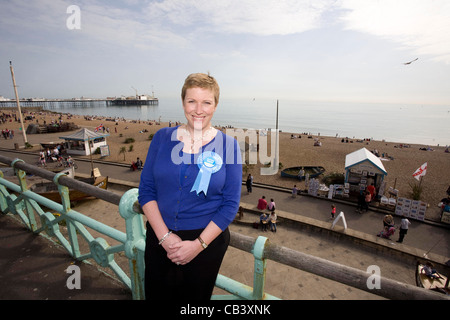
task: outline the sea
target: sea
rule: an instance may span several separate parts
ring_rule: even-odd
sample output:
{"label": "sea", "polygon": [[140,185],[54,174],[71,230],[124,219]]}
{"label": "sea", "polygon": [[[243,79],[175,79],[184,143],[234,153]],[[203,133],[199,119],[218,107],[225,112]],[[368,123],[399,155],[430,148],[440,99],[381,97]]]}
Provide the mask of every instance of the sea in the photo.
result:
{"label": "sea", "polygon": [[[236,128],[257,129],[274,129],[278,127],[279,131],[297,134],[305,133],[316,135],[338,137],[347,137],[353,139],[362,139],[366,138],[391,142],[410,144],[419,144],[433,146],[445,146],[450,145],[450,105],[418,105],[342,102],[330,102],[259,99],[225,99],[221,98],[212,122],[213,126],[228,126]],[[92,115],[143,121],[152,120],[159,120],[163,122],[174,121],[184,122],[185,120],[180,98],[159,98],[159,104],[146,106],[112,106],[100,101],[81,106],[72,104],[58,103],[51,106],[44,106],[45,110],[82,115]]]}

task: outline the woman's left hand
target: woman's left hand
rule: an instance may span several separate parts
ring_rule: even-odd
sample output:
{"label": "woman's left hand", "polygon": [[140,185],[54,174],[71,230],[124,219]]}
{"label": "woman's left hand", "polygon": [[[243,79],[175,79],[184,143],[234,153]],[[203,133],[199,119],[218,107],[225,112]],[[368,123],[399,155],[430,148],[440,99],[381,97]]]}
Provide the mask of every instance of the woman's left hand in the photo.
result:
{"label": "woman's left hand", "polygon": [[167,255],[167,256],[172,262],[180,265],[184,265],[188,263],[194,259],[203,249],[199,241],[196,239],[192,241],[182,241],[174,244],[170,246],[170,248],[174,252]]}

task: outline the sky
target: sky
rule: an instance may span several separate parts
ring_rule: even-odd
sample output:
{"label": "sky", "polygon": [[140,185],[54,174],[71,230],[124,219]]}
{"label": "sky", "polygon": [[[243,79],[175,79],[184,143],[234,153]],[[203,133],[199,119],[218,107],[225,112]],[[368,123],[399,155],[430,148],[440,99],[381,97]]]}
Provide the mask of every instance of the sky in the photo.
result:
{"label": "sky", "polygon": [[[283,99],[307,101],[337,101],[412,104],[450,105],[450,1],[446,0],[232,0],[126,0],[122,1],[92,0],[1,0],[0,7],[0,96],[14,98],[9,61],[12,61],[20,97],[68,98],[79,97],[102,98],[154,93],[158,98],[179,97],[184,80],[189,73],[208,72],[218,80],[222,98]],[[412,64],[403,64],[416,59]]]}

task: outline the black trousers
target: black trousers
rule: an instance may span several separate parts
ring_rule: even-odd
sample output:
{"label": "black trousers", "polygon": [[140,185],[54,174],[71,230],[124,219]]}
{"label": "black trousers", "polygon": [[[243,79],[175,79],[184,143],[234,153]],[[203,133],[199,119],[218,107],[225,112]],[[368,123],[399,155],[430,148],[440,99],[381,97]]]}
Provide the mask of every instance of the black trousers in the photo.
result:
{"label": "black trousers", "polygon": [[398,242],[401,242],[399,243],[403,242],[404,237],[407,233],[408,229],[401,229],[400,227],[399,236]]}
{"label": "black trousers", "polygon": [[[147,223],[147,230],[145,260],[145,292],[147,300],[210,300],[218,273],[224,256],[230,241],[230,234],[228,228],[223,232],[204,250],[197,255],[192,261],[185,265],[176,265],[167,258],[167,253],[162,246],[158,244],[159,241],[148,222]],[[195,240],[201,233],[203,229],[196,230],[172,231],[173,233],[178,235],[182,240]]]}

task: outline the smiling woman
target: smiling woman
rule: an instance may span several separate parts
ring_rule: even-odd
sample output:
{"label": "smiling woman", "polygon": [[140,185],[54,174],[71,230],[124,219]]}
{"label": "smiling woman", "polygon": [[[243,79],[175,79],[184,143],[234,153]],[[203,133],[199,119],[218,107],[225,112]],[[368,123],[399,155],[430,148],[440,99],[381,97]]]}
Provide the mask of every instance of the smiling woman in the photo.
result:
{"label": "smiling woman", "polygon": [[205,300],[210,298],[221,263],[229,243],[229,235],[228,226],[235,217],[239,205],[242,176],[242,164],[238,145],[236,140],[211,127],[211,120],[216,109],[219,98],[219,86],[214,78],[205,74],[191,74],[185,81],[182,91],[182,102],[187,124],[177,127],[163,128],[154,135],[141,176],[139,190],[139,202],[148,221],[145,259],[146,264],[145,283],[147,299],[184,299]]}
{"label": "smiling woman", "polygon": [[[203,74],[191,74],[186,80],[181,93],[183,105],[184,113],[187,120],[187,124],[182,126],[178,132],[179,140],[184,142],[185,150],[197,151],[199,147],[209,142],[217,133],[216,129],[211,127],[211,121],[218,104],[219,98],[220,90],[214,78],[209,75]],[[183,135],[184,132],[187,136]]]}

